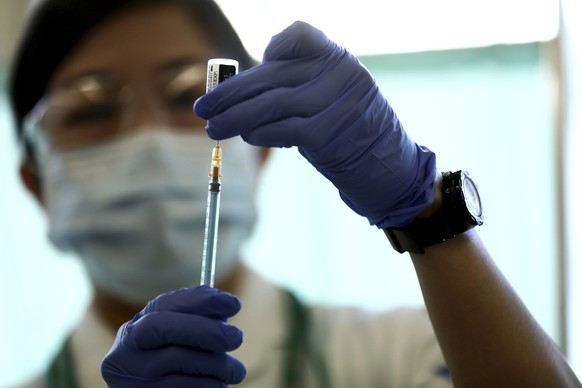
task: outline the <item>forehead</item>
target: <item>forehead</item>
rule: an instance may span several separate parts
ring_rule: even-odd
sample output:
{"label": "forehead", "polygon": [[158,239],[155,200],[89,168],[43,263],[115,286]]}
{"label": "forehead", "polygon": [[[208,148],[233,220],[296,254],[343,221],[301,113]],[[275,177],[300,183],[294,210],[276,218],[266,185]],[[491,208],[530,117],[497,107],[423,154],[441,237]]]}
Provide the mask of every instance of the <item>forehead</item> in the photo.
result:
{"label": "forehead", "polygon": [[91,30],[62,62],[53,75],[49,83],[49,90],[82,75],[98,73],[111,73],[129,80],[147,79],[159,69],[177,62],[205,62],[215,55],[215,49],[207,38],[205,31],[183,7],[170,2],[124,9]]}

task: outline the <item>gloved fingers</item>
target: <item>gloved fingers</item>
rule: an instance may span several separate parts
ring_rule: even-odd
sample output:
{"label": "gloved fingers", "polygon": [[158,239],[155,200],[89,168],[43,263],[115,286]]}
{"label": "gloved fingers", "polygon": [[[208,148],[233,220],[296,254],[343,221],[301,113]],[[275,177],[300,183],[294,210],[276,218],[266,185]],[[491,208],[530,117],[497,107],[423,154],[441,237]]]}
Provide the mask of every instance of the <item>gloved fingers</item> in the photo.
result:
{"label": "gloved fingers", "polygon": [[[261,127],[267,127],[271,125],[276,128],[280,122],[292,118],[309,118],[325,108],[326,101],[324,96],[319,100],[313,98],[309,89],[300,87],[291,89],[278,89],[267,91],[256,97],[237,104],[210,120],[206,129],[209,137],[218,140],[240,135],[245,139],[252,137],[251,133]],[[287,147],[304,144],[304,132],[310,129],[294,126],[279,126],[281,129],[287,127],[291,132],[279,131],[273,128],[276,137],[270,136],[264,139],[257,138],[257,143],[249,142],[251,144],[266,146],[283,146]],[[277,142],[271,143],[270,137]]]}
{"label": "gloved fingers", "polygon": [[[344,131],[355,118],[368,108],[367,103],[379,92],[367,70],[360,65],[355,58],[346,52],[317,77],[304,84],[291,88],[279,88],[266,91],[248,100],[241,101],[229,107],[209,120],[206,130],[210,137],[217,140],[242,135],[243,139],[252,138],[257,139],[250,144],[265,146],[296,146],[317,149],[337,138],[337,131]],[[264,133],[269,138],[273,138],[267,132],[270,125],[277,126],[280,122],[292,118],[304,118],[313,120],[295,120],[302,126],[287,126],[288,132],[276,130],[277,144],[267,139],[263,142],[259,134],[250,134],[259,128],[264,127],[259,133]],[[329,125],[329,121],[334,122],[333,126]],[[292,119],[286,123],[295,123]],[[315,127],[321,127],[317,131]]]}
{"label": "gloved fingers", "polygon": [[190,313],[210,318],[223,319],[233,316],[240,311],[241,305],[239,299],[233,295],[215,288],[204,286],[200,286],[192,288],[183,288],[165,293],[150,301],[143,310],[134,317],[133,321],[136,321],[142,317],[153,312],[172,311],[177,312]]}
{"label": "gloved fingers", "polygon": [[190,388],[194,387],[199,388],[228,388],[229,385],[211,378],[186,376],[182,375],[170,375],[157,379],[134,380],[131,376],[109,374],[106,381],[109,388],[165,388],[169,387],[176,388]]}
{"label": "gloved fingers", "polygon": [[122,346],[137,350],[149,350],[171,345],[176,345],[216,352],[231,351],[241,346],[243,335],[239,329],[220,320],[195,315],[166,311],[147,314],[139,319],[124,324],[119,330],[118,339]]}
{"label": "gloved fingers", "polygon": [[[194,113],[205,120],[210,120],[227,109],[239,103],[253,98],[271,90],[282,88],[293,88],[304,84],[319,76],[322,71],[329,70],[334,64],[335,57],[328,54],[312,58],[283,61],[268,62],[261,64],[228,79],[228,82],[221,83],[206,94],[200,97],[194,104]],[[336,46],[337,55],[344,51]]]}
{"label": "gloved fingers", "polygon": [[296,21],[278,34],[272,37],[264,53],[263,61],[270,61],[291,59],[316,55],[325,49],[331,42],[329,38],[320,30],[302,21]]}
{"label": "gloved fingers", "polygon": [[[344,140],[349,134],[337,134],[330,128],[325,125],[328,112],[324,110],[313,115],[304,117],[298,116],[294,116],[267,123],[258,126],[249,131],[245,131],[241,135],[244,141],[252,145],[266,147],[285,147],[298,146],[303,156],[307,158],[310,162],[314,162],[306,149],[317,150],[332,143],[339,142],[344,142],[344,148],[353,147],[353,143],[348,143]],[[336,122],[342,121],[348,119],[354,119],[355,111],[351,111],[343,115],[336,116]],[[332,158],[332,154],[345,159],[345,155],[351,155],[348,153],[343,155],[340,151],[336,152],[331,151],[325,154],[328,159]],[[214,126],[206,128],[210,137],[213,137]],[[340,100],[332,105],[338,105],[343,103]],[[324,135],[325,130],[330,132]]]}
{"label": "gloved fingers", "polygon": [[242,139],[249,144],[264,147],[291,147],[298,144],[303,144],[309,134],[309,130],[298,130],[308,126],[309,118],[299,117],[291,117],[279,121],[261,126],[241,135]]}
{"label": "gloved fingers", "polygon": [[[296,88],[296,92],[280,91],[272,91],[233,107],[210,121],[206,129],[210,138],[217,139],[239,135],[249,144],[266,147],[288,147],[295,146],[313,152],[335,143],[337,152],[320,154],[319,161],[339,161],[354,154],[354,152],[339,152],[354,145],[347,140],[358,142],[365,140],[369,142],[367,126],[363,122],[370,119],[366,113],[367,109],[379,92],[378,88],[363,80],[360,86],[350,94],[342,94],[343,88],[332,94],[330,89],[338,86],[339,82],[329,87],[327,95],[318,91],[318,87],[312,85]],[[265,113],[247,114],[257,105],[265,107]],[[352,80],[353,84],[360,80]]]}
{"label": "gloved fingers", "polygon": [[[308,147],[317,149],[321,145],[327,144],[326,142],[317,140],[317,135],[322,129],[316,116],[309,117],[290,117],[262,125],[248,132],[240,134],[244,141],[252,145],[264,147],[287,147],[298,146],[301,153],[310,163],[315,163],[310,153],[304,147]],[[337,151],[340,157],[346,158]],[[206,130],[212,131],[212,127]],[[351,146],[348,143],[346,147]]]}
{"label": "gloved fingers", "polygon": [[[211,386],[220,386],[220,384],[238,384],[243,380],[246,374],[246,368],[239,360],[225,353],[211,353],[183,347],[173,346],[147,351],[132,351],[128,350],[121,353],[106,355],[101,367],[101,373],[108,383],[118,381],[138,381],[145,384],[164,382],[166,387],[170,386],[175,387],[170,381],[183,382],[198,387],[195,383],[203,381]],[[129,385],[121,384],[125,387]]]}
{"label": "gloved fingers", "polygon": [[[341,57],[347,54],[346,50],[332,42],[320,31],[305,23],[296,23],[273,38],[266,50],[264,63],[230,78],[227,82],[221,83],[205,95],[199,98],[194,105],[194,111],[201,118],[209,120],[232,106],[273,89],[299,86],[330,71]],[[325,40],[325,45],[320,41]]]}

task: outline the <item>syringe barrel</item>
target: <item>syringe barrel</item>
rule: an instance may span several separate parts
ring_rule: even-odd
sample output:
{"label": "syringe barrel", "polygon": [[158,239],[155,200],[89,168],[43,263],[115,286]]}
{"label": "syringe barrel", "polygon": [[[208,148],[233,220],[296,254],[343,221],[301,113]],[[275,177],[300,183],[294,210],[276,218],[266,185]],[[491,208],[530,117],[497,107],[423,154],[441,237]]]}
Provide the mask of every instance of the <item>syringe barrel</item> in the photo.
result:
{"label": "syringe barrel", "polygon": [[218,182],[212,182],[216,179],[212,179],[209,185],[209,189],[207,203],[206,222],[204,236],[204,244],[201,274],[201,285],[214,286],[214,279],[215,269],[218,227],[219,219],[220,197],[220,183],[218,179],[215,180]]}

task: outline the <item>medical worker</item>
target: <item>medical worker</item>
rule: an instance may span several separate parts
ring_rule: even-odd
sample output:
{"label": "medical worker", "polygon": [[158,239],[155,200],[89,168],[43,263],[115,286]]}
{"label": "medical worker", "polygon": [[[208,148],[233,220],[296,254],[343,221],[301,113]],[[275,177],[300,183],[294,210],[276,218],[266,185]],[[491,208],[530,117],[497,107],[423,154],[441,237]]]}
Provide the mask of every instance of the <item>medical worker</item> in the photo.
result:
{"label": "medical worker", "polygon": [[[571,387],[580,385],[555,345],[536,323],[494,265],[473,228],[481,224],[481,206],[475,185],[466,171],[439,172],[434,153],[410,139],[371,76],[358,60],[315,28],[299,21],[271,39],[261,64],[255,67],[222,12],[209,0],[47,0],[40,3],[29,20],[12,66],[9,93],[23,150],[22,181],[47,212],[50,239],[57,248],[76,253],[85,266],[94,290],[94,299],[78,328],[72,333],[38,384],[48,387],[200,387],[215,387],[239,383],[245,387],[504,387]],[[399,310],[380,314],[303,306],[288,292],[264,280],[240,263],[239,249],[252,230],[256,215],[253,201],[256,179],[268,147],[294,147],[337,188],[344,203],[371,223],[370,233],[386,233],[386,248],[410,253],[429,311]],[[223,169],[229,177],[229,189],[223,193],[216,288],[191,287],[199,275],[207,188],[201,183],[207,175],[209,152],[218,138],[228,156]],[[206,60],[215,57],[237,58],[243,71],[204,95]],[[282,219],[277,227],[282,233],[293,234]]]}

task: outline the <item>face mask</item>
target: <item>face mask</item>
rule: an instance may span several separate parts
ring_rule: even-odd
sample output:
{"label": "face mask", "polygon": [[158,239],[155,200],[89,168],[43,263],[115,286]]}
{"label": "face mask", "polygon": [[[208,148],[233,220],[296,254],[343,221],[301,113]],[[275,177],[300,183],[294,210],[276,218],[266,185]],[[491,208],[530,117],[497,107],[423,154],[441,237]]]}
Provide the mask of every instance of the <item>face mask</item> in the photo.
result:
{"label": "face mask", "polygon": [[[210,158],[215,142],[202,133],[186,133],[163,129],[148,129],[134,132],[113,142],[70,151],[40,155],[41,174],[49,221],[49,239],[61,250],[75,252],[83,259],[89,275],[97,287],[131,304],[142,304],[166,291],[199,284],[201,268]],[[220,142],[223,152],[223,175],[216,266],[216,283],[220,282],[239,259],[239,249],[250,234],[255,221],[254,193],[259,166],[259,154],[257,149],[245,144],[239,137]]]}

